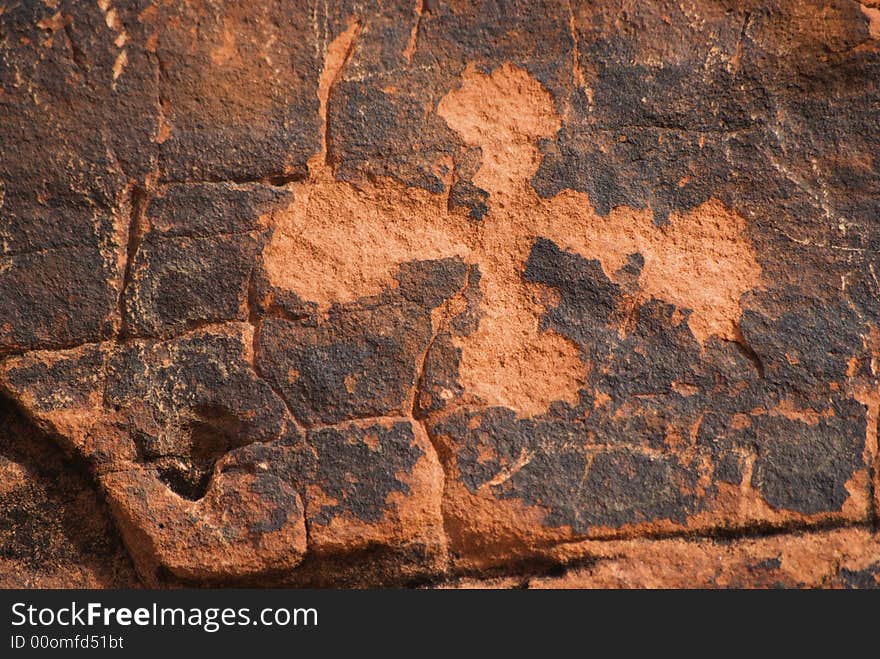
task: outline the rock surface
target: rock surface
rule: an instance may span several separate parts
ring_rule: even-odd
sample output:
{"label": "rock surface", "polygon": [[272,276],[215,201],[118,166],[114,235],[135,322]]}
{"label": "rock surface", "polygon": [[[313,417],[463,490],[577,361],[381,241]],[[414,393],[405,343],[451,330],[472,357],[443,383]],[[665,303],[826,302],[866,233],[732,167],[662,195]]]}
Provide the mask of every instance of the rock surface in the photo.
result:
{"label": "rock surface", "polygon": [[231,2],[0,3],[0,466],[0,583],[27,586],[434,584],[508,586],[878,586],[878,425],[880,390],[880,5],[868,0],[683,1],[391,2],[366,9],[359,3],[265,2],[246,10]]}

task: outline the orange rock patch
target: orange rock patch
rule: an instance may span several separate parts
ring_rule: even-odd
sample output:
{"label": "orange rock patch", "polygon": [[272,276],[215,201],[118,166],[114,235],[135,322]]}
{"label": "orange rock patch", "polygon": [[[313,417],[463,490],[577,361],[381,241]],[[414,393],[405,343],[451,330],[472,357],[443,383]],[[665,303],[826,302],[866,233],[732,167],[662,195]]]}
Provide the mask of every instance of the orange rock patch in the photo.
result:
{"label": "orange rock patch", "polygon": [[[685,214],[672,214],[666,227],[655,226],[651,211],[619,207],[603,218],[595,212],[586,194],[566,191],[550,199],[540,199],[529,183],[541,162],[537,140],[554,136],[561,126],[550,94],[525,71],[506,64],[487,76],[469,67],[459,87],[449,92],[438,105],[437,112],[468,144],[482,149],[482,163],[472,182],[489,193],[489,212],[479,224],[447,209],[446,198],[384,179],[359,186],[335,180],[326,165],[326,152],[311,161],[309,181],[291,185],[295,198],[287,210],[274,215],[275,233],[263,256],[270,282],[324,308],[394,287],[397,266],[408,261],[456,256],[478,265],[481,273],[482,315],[477,332],[457,340],[461,350],[460,381],[468,392],[488,405],[503,405],[527,417],[545,412],[554,400],[575,402],[588,372],[577,345],[552,330],[542,330],[539,322],[547,307],[547,292],[522,280],[525,263],[535,239],[545,237],[586,258],[599,260],[606,275],[613,281],[630,254],[639,253],[645,261],[639,280],[642,296],[655,297],[691,311],[689,327],[701,344],[713,335],[729,340],[737,339],[741,295],[759,285],[761,270],[745,234],[746,221],[714,199]],[[330,45],[319,91],[324,113],[331,84],[348,54],[356,25]]]}

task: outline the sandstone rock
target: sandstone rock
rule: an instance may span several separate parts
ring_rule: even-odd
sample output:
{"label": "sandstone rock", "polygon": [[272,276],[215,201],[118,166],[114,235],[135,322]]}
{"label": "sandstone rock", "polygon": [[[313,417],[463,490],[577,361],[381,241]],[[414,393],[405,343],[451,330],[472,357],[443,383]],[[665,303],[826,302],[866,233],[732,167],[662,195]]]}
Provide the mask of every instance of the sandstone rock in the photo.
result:
{"label": "sandstone rock", "polygon": [[169,336],[205,323],[249,320],[249,289],[257,255],[265,243],[267,229],[265,217],[288,196],[283,190],[268,186],[219,184],[169,185],[142,203],[132,229],[136,236],[134,253],[130,254],[130,283],[123,294],[125,333],[136,336]]}
{"label": "sandstone rock", "polygon": [[877,561],[878,539],[876,534],[861,527],[808,533],[787,533],[762,537],[717,539],[707,538],[636,539],[619,541],[590,541],[579,546],[573,551],[579,564],[567,568],[531,566],[523,574],[488,578],[465,577],[438,584],[440,588],[471,589],[504,589],[665,588],[805,588],[876,589],[879,585],[880,566]]}
{"label": "sandstone rock", "polygon": [[308,441],[315,454],[314,469],[304,477],[306,517],[309,530],[309,550],[312,563],[301,578],[325,585],[331,585],[336,577],[333,570],[322,565],[322,560],[344,562],[347,556],[372,551],[380,560],[397,561],[391,572],[412,578],[419,574],[438,575],[446,568],[446,544],[441,507],[443,492],[443,472],[427,434],[419,424],[409,419],[388,418],[342,424],[310,431]]}
{"label": "sandstone rock", "polygon": [[88,471],[64,454],[50,437],[33,427],[11,401],[4,399],[0,402],[0,540],[0,586],[6,588],[138,588],[139,582],[126,551],[115,530],[112,518],[100,492],[92,483]]}
{"label": "sandstone rock", "polygon": [[159,174],[163,180],[177,182],[287,180],[305,177],[307,159],[320,145],[317,87],[322,45],[312,27],[316,20],[310,3],[300,0],[291,3],[278,0],[246,6],[227,0],[215,3],[186,2],[175,7],[149,2],[137,17],[147,35],[145,44],[154,57],[158,115],[155,140],[162,165]]}
{"label": "sandstone rock", "polygon": [[880,587],[877,535],[865,529],[844,529],[831,531],[728,541],[681,539],[595,543],[594,566],[573,569],[560,577],[540,577],[529,581],[530,588],[690,588],[876,588]]}
{"label": "sandstone rock", "polygon": [[[63,352],[33,353],[6,361],[1,379],[45,429],[64,438],[67,449],[91,463],[142,578],[153,584],[165,573],[184,579],[232,580],[292,567],[301,561],[307,544],[301,496],[284,473],[286,462],[280,459],[268,462],[248,449],[255,442],[270,442],[282,449],[285,456],[303,450],[303,438],[284,405],[270,387],[253,373],[250,326],[232,325],[213,331],[202,330],[165,342],[92,345]],[[60,386],[47,388],[49,381]]]}
{"label": "sandstone rock", "polygon": [[[143,584],[372,585],[497,578],[493,585],[738,586],[875,586],[876,547],[880,326],[878,267],[880,7],[866,0],[744,2],[518,2],[263,3],[246,11],[233,2],[88,4],[63,1],[0,8],[0,390],[19,420],[9,442],[51,441],[67,454],[7,457],[9,528],[29,528],[46,496],[21,464],[79,465],[94,477]],[[30,571],[30,584],[128,584],[122,557],[110,540],[107,549]],[[543,565],[572,565],[562,580],[527,574]],[[80,497],[99,497],[84,485],[65,484]],[[51,532],[47,547],[68,546]]]}

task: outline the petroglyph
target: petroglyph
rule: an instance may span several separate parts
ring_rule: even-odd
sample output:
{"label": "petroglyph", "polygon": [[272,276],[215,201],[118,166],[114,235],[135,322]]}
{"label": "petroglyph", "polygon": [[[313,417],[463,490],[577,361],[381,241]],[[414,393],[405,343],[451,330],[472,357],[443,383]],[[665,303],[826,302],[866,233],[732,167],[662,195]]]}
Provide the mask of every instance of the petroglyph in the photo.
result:
{"label": "petroglyph", "polygon": [[[729,341],[737,339],[741,295],[759,285],[761,271],[744,233],[745,220],[713,199],[684,214],[673,214],[665,227],[655,225],[650,209],[615,208],[606,218],[595,213],[585,193],[566,191],[546,200],[539,197],[529,183],[541,161],[537,140],[554,137],[560,126],[551,95],[523,70],[506,64],[485,75],[469,67],[457,88],[446,94],[436,111],[468,144],[481,149],[482,161],[472,183],[488,193],[488,213],[477,223],[461,212],[449,211],[445,197],[383,179],[357,186],[334,179],[323,157],[311,160],[309,181],[293,184],[294,199],[286,211],[276,214],[276,231],[263,256],[271,282],[324,309],[393,287],[398,265],[409,261],[457,256],[479,267],[482,298],[480,327],[473,335],[456,340],[462,352],[460,378],[467,391],[489,405],[503,405],[528,416],[544,413],[554,400],[575,401],[587,370],[578,346],[550,329],[542,329],[539,322],[547,307],[547,292],[522,280],[525,263],[537,237],[550,238],[562,248],[601,262],[604,272],[613,282],[631,254],[640,254],[645,263],[638,277],[642,296],[666,301],[691,312],[688,326],[701,343],[714,334]],[[330,45],[325,75],[337,76],[341,52],[350,48],[352,28]],[[321,92],[329,94],[329,83],[325,82]]]}

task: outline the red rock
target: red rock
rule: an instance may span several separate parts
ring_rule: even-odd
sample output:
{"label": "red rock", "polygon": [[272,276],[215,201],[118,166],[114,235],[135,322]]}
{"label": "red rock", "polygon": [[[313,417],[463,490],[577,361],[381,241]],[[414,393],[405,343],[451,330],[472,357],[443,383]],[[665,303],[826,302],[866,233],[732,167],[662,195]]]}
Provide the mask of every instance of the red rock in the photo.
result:
{"label": "red rock", "polygon": [[[68,456],[2,454],[13,485],[2,501],[23,530],[46,518],[46,488],[20,470],[42,460],[92,474],[143,584],[346,585],[453,582],[463,574],[482,583],[552,585],[873,586],[878,504],[878,252],[880,9],[875,1],[696,3],[686,11],[672,3],[505,3],[390,2],[379,6],[269,2],[244,11],[235,2],[90,4],[65,1],[0,9],[0,342],[1,406],[22,419],[19,433],[55,442]],[[116,531],[102,530],[112,549],[62,557],[66,545],[54,530],[45,536],[54,564],[25,570],[27,584],[127,585]],[[5,579],[27,557],[2,533]],[[522,566],[571,565],[562,582],[522,572]],[[60,491],[98,498],[89,485],[67,480]],[[682,538],[735,535],[736,544]]]}

